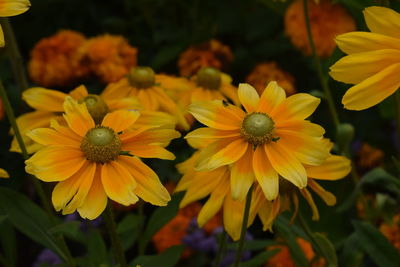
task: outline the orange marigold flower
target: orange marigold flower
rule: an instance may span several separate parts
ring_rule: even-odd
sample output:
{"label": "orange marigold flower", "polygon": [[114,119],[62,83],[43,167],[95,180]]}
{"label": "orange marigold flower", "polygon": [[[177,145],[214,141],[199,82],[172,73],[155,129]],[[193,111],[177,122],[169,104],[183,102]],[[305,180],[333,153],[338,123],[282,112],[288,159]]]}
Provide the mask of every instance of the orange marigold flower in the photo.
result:
{"label": "orange marigold flower", "polygon": [[395,247],[400,251],[400,214],[398,214],[393,217],[393,221],[390,224],[384,223],[380,226],[380,230],[381,232],[393,245]]}
{"label": "orange marigold flower", "polygon": [[31,52],[31,57],[28,63],[28,70],[30,77],[36,84],[47,87],[58,86],[68,86],[85,76],[90,72],[87,66],[77,59],[77,51],[86,41],[85,37],[80,33],[70,30],[61,30],[54,35],[40,40],[35,46]]}
{"label": "orange marigold flower", "polygon": [[136,66],[137,62],[137,48],[130,46],[128,42],[124,37],[107,34],[89,39],[85,44],[85,45],[80,48],[79,53],[80,60],[89,64],[91,71],[105,83],[115,82],[121,79],[123,76],[127,74],[130,68]]}
{"label": "orange marigold flower", "polygon": [[[279,249],[279,252],[269,259],[267,263],[263,266],[268,267],[295,267],[296,265],[292,258],[288,246],[281,244],[283,245],[277,245],[268,247],[268,250],[272,250]],[[298,237],[296,241],[300,247],[308,261],[311,262],[315,256],[315,253],[310,243],[302,238]],[[315,267],[321,267],[325,266],[325,261],[321,258],[312,263],[310,266]]]}
{"label": "orange marigold flower", "polygon": [[178,65],[181,76],[190,76],[194,75],[198,72],[200,68],[205,67],[213,67],[217,69],[224,70],[226,69],[228,65],[232,62],[233,56],[230,48],[217,40],[212,40],[190,47],[181,54],[178,61]]}
{"label": "orange marigold flower", "polygon": [[257,91],[261,95],[265,88],[268,83],[272,81],[277,81],[279,85],[283,88],[288,96],[296,93],[296,89],[294,87],[294,81],[295,83],[294,77],[290,74],[280,69],[276,62],[266,62],[256,65],[252,71],[246,78],[246,82],[252,85]]}
{"label": "orange marigold flower", "polygon": [[363,143],[360,149],[357,153],[357,166],[363,170],[367,170],[379,166],[383,163],[384,157],[384,152],[381,150],[373,147],[366,143]]}
{"label": "orange marigold flower", "polygon": [[[337,35],[355,30],[356,28],[354,20],[340,4],[334,4],[329,0],[321,0],[319,4],[309,1],[309,13],[312,33],[315,44],[317,50],[317,54],[321,57],[329,57],[335,48],[336,46],[334,39]],[[303,4],[301,0],[296,0],[287,8],[285,15],[285,32],[289,37],[293,45],[307,55],[311,55],[312,51],[308,40],[304,14]]]}

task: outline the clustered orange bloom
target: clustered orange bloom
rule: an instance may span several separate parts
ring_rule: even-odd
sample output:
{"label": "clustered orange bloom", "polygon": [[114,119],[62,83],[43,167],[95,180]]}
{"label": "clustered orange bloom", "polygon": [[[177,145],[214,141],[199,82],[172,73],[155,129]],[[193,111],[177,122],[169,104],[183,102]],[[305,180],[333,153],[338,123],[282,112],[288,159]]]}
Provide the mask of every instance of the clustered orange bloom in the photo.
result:
{"label": "clustered orange bloom", "polygon": [[31,52],[31,57],[28,66],[28,70],[30,77],[34,83],[47,87],[56,86],[65,86],[75,82],[89,73],[87,67],[78,61],[76,55],[78,49],[85,43],[86,39],[83,35],[77,32],[69,30],[61,30],[54,35],[40,40],[35,46]]}
{"label": "clustered orange bloom", "polygon": [[[340,4],[334,4],[329,0],[321,0],[319,4],[314,3],[314,1],[308,1],[311,29],[317,52],[320,57],[329,57],[332,53],[336,46],[334,39],[337,35],[355,30],[356,26],[354,20]],[[290,39],[293,45],[307,55],[311,55],[312,51],[308,40],[304,14],[303,3],[301,0],[295,0],[286,10],[284,22],[285,22],[285,33]]]}
{"label": "clustered orange bloom", "polygon": [[[296,265],[291,256],[289,249],[286,245],[277,245],[268,247],[268,250],[272,250],[279,249],[279,252],[269,259],[267,263],[263,266],[268,267],[295,267]],[[321,267],[325,266],[325,262],[322,258],[315,261],[311,262],[315,256],[315,253],[310,243],[302,238],[298,237],[296,241],[300,247],[304,254],[306,258],[310,263],[310,267]]]}
{"label": "clustered orange bloom", "polygon": [[285,91],[287,96],[289,96],[297,92],[294,86],[295,80],[291,74],[280,69],[276,62],[263,62],[256,65],[250,74],[246,78],[246,82],[252,85],[257,91],[261,95],[265,88],[268,83],[272,81],[276,81]]}
{"label": "clustered orange bloom", "polygon": [[384,223],[380,226],[380,230],[381,232],[393,245],[396,248],[400,251],[400,214],[398,214],[393,217],[393,220],[391,224],[388,224]]}
{"label": "clustered orange bloom", "polygon": [[98,77],[102,81],[106,83],[117,81],[123,77],[131,67],[136,66],[137,60],[137,49],[129,45],[128,41],[121,36],[115,36],[107,34],[88,39],[81,34],[77,32],[69,30],[61,30],[54,35],[40,40],[35,46],[31,52],[31,57],[28,66],[28,70],[30,77],[34,83],[44,87],[65,86],[72,85],[80,80],[92,74]]}
{"label": "clustered orange bloom", "polygon": [[196,45],[190,47],[181,54],[178,61],[178,66],[180,75],[185,76],[191,76],[196,74],[200,68],[205,67],[211,67],[222,70],[225,70],[230,63],[231,63],[233,59],[233,55],[231,49],[227,46],[217,40],[212,39],[212,40]]}
{"label": "clustered orange bloom", "polygon": [[368,170],[379,166],[383,163],[384,157],[385,156],[383,151],[372,146],[366,143],[363,143],[361,147],[357,153],[357,166],[362,170]]}

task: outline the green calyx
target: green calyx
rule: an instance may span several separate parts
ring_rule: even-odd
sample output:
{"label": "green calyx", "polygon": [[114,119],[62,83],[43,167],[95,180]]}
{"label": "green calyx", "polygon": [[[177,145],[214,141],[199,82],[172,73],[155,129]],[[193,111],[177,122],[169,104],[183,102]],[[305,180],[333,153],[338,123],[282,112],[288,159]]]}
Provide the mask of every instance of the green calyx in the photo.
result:
{"label": "green calyx", "polygon": [[120,139],[113,129],[103,126],[97,126],[88,131],[83,140],[80,147],[83,152],[88,160],[99,163],[105,163],[115,159],[119,156],[121,149],[121,141]]}
{"label": "green calyx", "polygon": [[213,90],[217,90],[220,88],[221,82],[221,72],[217,69],[210,67],[203,67],[197,72],[196,81],[197,85],[204,88]]}
{"label": "green calyx", "polygon": [[254,112],[249,114],[244,118],[241,129],[241,133],[244,138],[250,143],[256,146],[261,145],[270,141],[273,139],[274,127],[274,123],[272,119],[265,113]]}
{"label": "green calyx", "polygon": [[138,66],[131,69],[127,75],[130,85],[134,87],[139,89],[143,89],[151,87],[155,85],[155,74],[153,70],[149,67]]}
{"label": "green calyx", "polygon": [[79,100],[79,103],[85,103],[88,110],[88,111],[92,117],[96,124],[101,124],[102,121],[105,115],[109,112],[109,108],[105,102],[100,96],[92,94],[90,94],[85,97]]}

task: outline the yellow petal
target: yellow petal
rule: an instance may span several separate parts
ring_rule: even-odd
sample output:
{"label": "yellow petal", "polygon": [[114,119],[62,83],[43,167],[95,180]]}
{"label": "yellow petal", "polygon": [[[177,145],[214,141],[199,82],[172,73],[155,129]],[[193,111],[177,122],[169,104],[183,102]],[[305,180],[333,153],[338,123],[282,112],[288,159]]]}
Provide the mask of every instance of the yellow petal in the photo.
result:
{"label": "yellow petal", "polygon": [[308,182],[308,187],[309,187],[320,196],[323,201],[329,206],[332,206],[336,204],[336,197],[331,193],[327,191],[323,188],[315,181],[313,179],[309,179]]}
{"label": "yellow petal", "polygon": [[28,105],[35,109],[42,111],[59,112],[63,112],[63,103],[67,95],[64,93],[59,91],[42,88],[38,87],[36,87],[25,90],[22,95],[22,99],[27,102]]}
{"label": "yellow petal", "polygon": [[33,130],[32,130],[26,134],[27,136],[39,144],[47,146],[48,145],[60,145],[65,146],[80,147],[81,142],[82,141],[73,136],[70,136],[64,135],[52,129],[48,128],[38,128]]}
{"label": "yellow petal", "polygon": [[319,212],[317,207],[313,199],[311,194],[310,193],[307,189],[303,189],[299,191],[302,195],[304,197],[311,208],[312,210],[312,220],[317,221],[315,220],[319,220]]}
{"label": "yellow petal", "polygon": [[85,219],[93,220],[97,218],[103,212],[106,207],[107,203],[107,196],[103,188],[101,181],[100,166],[97,166],[96,173],[93,180],[92,185],[85,199],[85,202],[78,209],[80,216]]}
{"label": "yellow petal", "polygon": [[307,120],[287,120],[289,121],[279,122],[281,121],[276,122],[275,126],[277,130],[285,130],[292,131],[315,137],[322,137],[325,133],[325,132],[324,128],[317,124],[311,122]]}
{"label": "yellow petal", "polygon": [[77,87],[76,88],[69,92],[69,95],[76,100],[79,100],[87,96],[88,94],[87,88],[83,85],[81,85]]}
{"label": "yellow petal", "polygon": [[236,130],[221,130],[205,127],[201,127],[189,133],[185,136],[185,138],[191,146],[196,147],[194,148],[203,147],[219,138],[235,137],[239,137],[240,135],[240,131]]}
{"label": "yellow petal", "polygon": [[65,99],[63,106],[65,111],[64,117],[68,124],[71,129],[77,134],[83,137],[91,129],[95,127],[94,121],[89,113],[87,109],[86,104],[78,104],[78,102],[68,95]]}
{"label": "yellow petal", "polygon": [[9,178],[9,175],[6,170],[5,170],[1,168],[0,169],[0,178]]}
{"label": "yellow petal", "polygon": [[303,93],[299,93],[291,96],[287,98],[278,105],[270,114],[273,119],[277,121],[292,120],[296,119],[297,120],[301,120],[305,119],[311,115],[315,110],[318,106],[320,102],[320,99],[313,96],[309,94]]}
{"label": "yellow petal", "polygon": [[245,201],[237,201],[233,200],[229,193],[228,193],[226,197],[225,196],[223,211],[223,221],[225,229],[232,239],[235,241],[239,240],[241,231],[241,226],[243,219],[245,203]]}
{"label": "yellow petal", "polygon": [[3,30],[1,24],[0,26],[0,48],[5,46],[5,42]]}
{"label": "yellow petal", "polygon": [[106,103],[110,110],[127,109],[140,110],[143,108],[142,107],[139,102],[138,99],[131,97],[126,97],[128,98],[116,99],[104,99]]}
{"label": "yellow petal", "polygon": [[231,173],[231,189],[232,199],[242,201],[246,199],[246,196],[249,190],[255,179],[252,163],[253,157],[253,148],[248,146],[246,153],[238,160],[232,164]]}
{"label": "yellow petal", "polygon": [[371,32],[377,33],[394,37],[399,39],[400,33],[400,14],[393,10],[385,7],[372,6],[368,7],[363,11],[366,23]]}
{"label": "yellow petal", "polygon": [[360,83],[352,87],[347,91],[343,97],[342,102],[345,108],[351,110],[361,110],[366,109],[375,105],[379,103],[394,93],[400,86],[400,80],[397,76],[400,70],[400,63],[396,63],[382,70],[378,73],[366,79]]}
{"label": "yellow petal", "polygon": [[306,170],[308,177],[316,179],[325,180],[337,180],[343,178],[349,174],[351,170],[351,161],[345,157],[334,155],[329,156],[324,163],[319,166],[306,166]]}
{"label": "yellow petal", "polygon": [[178,138],[181,136],[179,132],[172,129],[148,129],[150,130],[142,131],[137,134],[132,136],[132,134],[129,138],[124,134],[120,135],[121,141],[124,143],[131,143],[129,144],[135,143],[139,145],[144,144],[158,145],[161,146],[166,147],[170,143],[172,139]]}
{"label": "yellow petal", "polygon": [[137,111],[131,110],[118,110],[107,114],[104,118],[101,124],[102,126],[106,126],[111,128],[112,129],[117,133],[121,132],[133,125],[140,115],[141,114]]}
{"label": "yellow petal", "polygon": [[269,82],[267,86],[264,90],[260,98],[260,101],[257,108],[257,111],[269,114],[273,111],[275,107],[277,107],[280,103],[286,99],[286,94],[284,90],[274,81],[270,82]]}
{"label": "yellow petal", "polygon": [[125,167],[124,167],[119,163],[115,161],[111,161],[103,165],[102,164],[101,175],[101,180],[105,191],[108,197],[113,200],[123,205],[127,206],[135,203],[138,201],[138,197],[135,195],[134,191],[137,185],[135,180]]}
{"label": "yellow petal", "polygon": [[271,165],[268,159],[264,149],[258,146],[254,153],[253,160],[253,167],[256,179],[262,190],[267,200],[275,200],[279,193],[279,179],[278,174]]}
{"label": "yellow petal", "polygon": [[0,6],[0,17],[4,17],[15,16],[21,14],[25,12],[29,9],[31,5],[29,1],[27,0],[2,0]]}
{"label": "yellow petal", "polygon": [[240,83],[238,89],[238,96],[241,103],[247,112],[250,113],[256,111],[260,98],[256,90],[250,85],[246,83]]}
{"label": "yellow petal", "polygon": [[278,142],[272,142],[263,146],[265,150],[269,160],[274,169],[284,178],[291,182],[295,185],[300,188],[304,188],[307,184],[307,177],[306,172],[302,164],[291,154],[287,151],[280,145],[278,139]]}
{"label": "yellow petal", "polygon": [[344,57],[338,61],[332,66],[330,68],[330,76],[334,79],[345,83],[354,84],[361,82],[369,77],[374,75],[379,72],[383,69],[393,64],[400,62],[400,50],[390,49],[383,49],[381,50],[377,50],[359,53],[352,54]]}
{"label": "yellow petal", "polygon": [[339,48],[344,52],[348,54],[365,52],[369,51],[385,49],[400,49],[399,39],[384,35],[375,33],[367,32],[350,32],[337,36],[335,40]]}
{"label": "yellow petal", "polygon": [[239,138],[231,143],[211,157],[209,161],[207,166],[209,170],[211,170],[220,167],[224,165],[228,165],[233,163],[240,159],[243,156],[247,149],[248,145],[247,141],[241,138]]}
{"label": "yellow petal", "polygon": [[200,122],[209,127],[222,130],[237,130],[241,127],[243,120],[244,116],[244,112],[238,108],[232,105],[225,106],[221,101],[212,101],[210,102],[198,102],[194,103],[189,106],[189,112]]}
{"label": "yellow petal", "polygon": [[217,153],[228,146],[229,145],[239,139],[235,138],[222,138],[224,139],[219,139],[216,141],[212,143],[201,149],[199,154],[195,162],[195,170],[199,171],[204,170],[209,170],[208,165],[212,157]]}
{"label": "yellow petal", "polygon": [[128,151],[133,155],[144,158],[156,158],[169,160],[173,160],[175,159],[175,155],[164,148],[156,145],[145,145],[147,144],[138,145],[134,143],[129,143],[127,144],[123,144],[122,149],[122,150],[127,151]]}
{"label": "yellow petal", "polygon": [[165,187],[161,183],[157,174],[141,161],[137,158],[133,157],[120,156],[117,161],[133,176],[137,183],[135,190],[135,194],[145,201],[158,206],[166,206],[171,199],[169,194]]}

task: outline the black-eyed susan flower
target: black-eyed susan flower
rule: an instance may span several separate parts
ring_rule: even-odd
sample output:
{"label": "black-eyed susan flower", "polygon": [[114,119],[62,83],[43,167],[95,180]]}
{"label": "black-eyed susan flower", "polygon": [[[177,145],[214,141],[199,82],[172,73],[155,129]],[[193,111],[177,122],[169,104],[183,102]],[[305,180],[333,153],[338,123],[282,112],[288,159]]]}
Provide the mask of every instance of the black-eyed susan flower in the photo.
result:
{"label": "black-eyed susan flower", "polygon": [[331,77],[339,81],[350,84],[354,84],[344,95],[342,101],[344,108],[352,110],[362,110],[373,106],[379,103],[394,93],[400,87],[400,79],[397,77],[400,70],[400,43],[398,22],[400,19],[400,14],[388,8],[372,6],[364,9],[364,17],[367,25],[371,32],[352,32],[340,35],[336,37],[336,42],[342,51],[348,54],[333,65],[330,72]]}
{"label": "black-eyed susan flower", "polygon": [[0,169],[0,178],[9,178],[9,175],[7,171],[1,168]]}
{"label": "black-eyed susan flower", "polygon": [[27,172],[46,182],[58,182],[53,191],[52,200],[55,209],[65,214],[69,214],[77,210],[83,218],[93,219],[99,216],[106,206],[107,197],[123,205],[129,205],[137,202],[139,197],[144,200],[154,205],[165,206],[170,199],[169,193],[160,182],[157,174],[141,161],[138,157],[149,158],[174,159],[174,155],[165,149],[171,139],[179,137],[179,133],[172,129],[163,129],[150,125],[137,127],[135,123],[141,114],[137,111],[131,110],[119,110],[106,114],[101,123],[96,125],[85,104],[80,104],[72,98],[67,96],[63,105],[65,111],[64,118],[68,126],[62,126],[53,120],[51,128],[40,128],[30,131],[27,135],[34,141],[45,146],[25,162]]}
{"label": "black-eyed susan flower", "polygon": [[[63,120],[61,115],[63,111],[63,103],[66,96],[70,96],[79,101],[86,104],[90,113],[94,119],[98,124],[108,112],[120,109],[142,109],[138,102],[134,97],[121,96],[114,88],[108,88],[99,95],[89,94],[85,86],[81,85],[74,89],[68,94],[59,91],[37,87],[24,91],[22,98],[26,101],[29,106],[35,109],[35,111],[24,114],[17,118],[17,122],[28,150],[28,153],[33,153],[39,149],[41,145],[34,142],[24,134],[33,129],[41,127],[49,127],[51,118],[61,123]],[[165,125],[171,128],[175,126],[175,121],[173,117],[165,114],[150,112],[143,112],[137,123],[140,123],[145,117],[155,117],[151,121],[159,126]],[[20,148],[16,139],[14,137],[10,151],[20,152]]]}
{"label": "black-eyed susan flower", "polygon": [[[7,17],[19,15],[25,12],[29,9],[31,5],[29,1],[30,0],[0,0],[0,17]],[[2,28],[0,27],[0,47],[4,47],[5,46],[5,42]]]}
{"label": "black-eyed susan flower", "polygon": [[286,98],[285,91],[278,86],[276,82],[270,82],[260,97],[255,89],[247,84],[239,84],[238,95],[245,111],[235,106],[222,101],[198,102],[191,105],[188,110],[198,121],[208,126],[194,130],[185,137],[191,144],[195,146],[202,142],[208,144],[201,151],[196,162],[196,170],[214,170],[223,166],[231,166],[230,175],[230,184],[233,200],[244,200],[249,189],[254,182],[259,183],[267,199],[272,200],[278,196],[279,190],[279,176],[288,181],[299,188],[307,187],[307,175],[304,165],[321,165],[329,155],[329,150],[322,140],[323,128],[306,120],[304,120],[314,112],[321,100],[308,94],[296,94]]}
{"label": "black-eyed susan flower", "polygon": [[[329,57],[332,53],[336,46],[334,40],[336,35],[356,30],[355,24],[354,20],[340,4],[334,3],[330,0],[321,0],[319,4],[309,0],[309,13],[311,29],[317,53],[320,57]],[[308,40],[306,27],[302,0],[295,0],[290,5],[286,11],[284,20],[285,24],[285,33],[290,39],[293,45],[307,55],[311,55],[312,51]]]}
{"label": "black-eyed susan flower", "polygon": [[111,90],[115,92],[119,92],[119,95],[125,96],[136,97],[144,110],[155,111],[161,111],[166,112],[176,117],[177,121],[178,127],[184,130],[188,130],[190,127],[177,103],[167,93],[161,82],[166,78],[163,75],[159,81],[158,77],[150,67],[139,66],[132,68],[126,76],[117,82],[109,84],[106,89]]}

